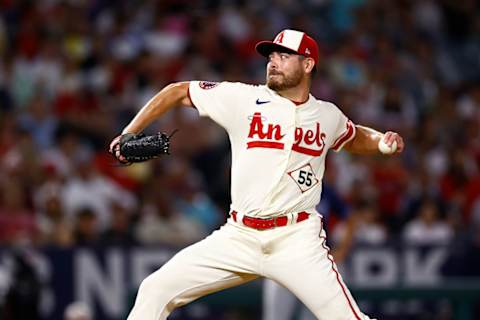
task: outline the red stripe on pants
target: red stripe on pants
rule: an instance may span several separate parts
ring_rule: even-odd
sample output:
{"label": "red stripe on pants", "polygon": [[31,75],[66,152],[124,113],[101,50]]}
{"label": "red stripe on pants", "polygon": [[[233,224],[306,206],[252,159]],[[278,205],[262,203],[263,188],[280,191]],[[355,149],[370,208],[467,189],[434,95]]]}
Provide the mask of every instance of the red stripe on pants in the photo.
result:
{"label": "red stripe on pants", "polygon": [[362,319],[357,313],[352,304],[344,286],[340,278],[340,276],[338,272],[335,268],[335,264],[333,258],[330,254],[330,252],[329,248],[325,245],[326,241],[326,237],[319,236],[322,240],[323,238],[322,247],[327,250],[327,258],[331,261],[332,265],[332,269],[335,273],[337,281],[339,284],[346,298],[349,305],[357,320],[362,320]]}

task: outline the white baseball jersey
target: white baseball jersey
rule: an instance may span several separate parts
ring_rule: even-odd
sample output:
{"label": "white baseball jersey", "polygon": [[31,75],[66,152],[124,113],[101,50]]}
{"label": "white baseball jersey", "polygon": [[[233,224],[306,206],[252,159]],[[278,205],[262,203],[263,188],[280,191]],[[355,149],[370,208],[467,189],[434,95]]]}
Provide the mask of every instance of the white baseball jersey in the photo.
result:
{"label": "white baseball jersey", "polygon": [[226,129],[230,138],[232,153],[231,186],[231,209],[248,216],[267,217],[282,215],[287,213],[305,211],[314,212],[314,207],[320,200],[326,155],[329,149],[338,151],[355,136],[355,126],[333,103],[318,100],[310,94],[306,102],[299,104],[295,103],[263,85],[251,85],[227,82],[216,83],[199,81],[191,81],[189,88],[190,99],[201,115],[209,117]]}

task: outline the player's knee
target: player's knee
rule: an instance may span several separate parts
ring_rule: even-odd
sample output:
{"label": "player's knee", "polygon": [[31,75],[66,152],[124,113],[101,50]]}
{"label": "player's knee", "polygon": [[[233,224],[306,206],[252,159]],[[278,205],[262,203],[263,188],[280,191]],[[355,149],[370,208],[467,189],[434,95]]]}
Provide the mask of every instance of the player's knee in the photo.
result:
{"label": "player's knee", "polygon": [[179,294],[174,294],[178,290],[172,277],[166,276],[160,272],[156,272],[143,280],[140,285],[138,292],[138,296],[145,301],[151,301],[158,307],[162,307],[164,311],[170,314],[173,310],[186,303],[185,299]]}
{"label": "player's knee", "polygon": [[173,289],[171,284],[172,278],[162,272],[162,270],[158,270],[158,271],[150,275],[143,280],[140,285],[138,294],[148,296],[160,298],[168,293],[172,294],[171,293],[172,288]]}
{"label": "player's knee", "polygon": [[139,287],[138,294],[139,295],[143,296],[143,295],[147,296],[151,295],[156,291],[154,287],[159,286],[155,284],[154,278],[153,280],[152,275],[151,275],[147,277],[141,282],[141,283]]}

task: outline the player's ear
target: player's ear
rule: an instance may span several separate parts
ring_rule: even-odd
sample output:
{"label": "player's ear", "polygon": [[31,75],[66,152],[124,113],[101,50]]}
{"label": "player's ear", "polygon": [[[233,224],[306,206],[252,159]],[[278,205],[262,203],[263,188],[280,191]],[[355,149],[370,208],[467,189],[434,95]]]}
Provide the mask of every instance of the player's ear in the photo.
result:
{"label": "player's ear", "polygon": [[311,73],[315,65],[315,63],[313,59],[311,58],[305,58],[303,62],[304,66],[304,71],[307,73]]}

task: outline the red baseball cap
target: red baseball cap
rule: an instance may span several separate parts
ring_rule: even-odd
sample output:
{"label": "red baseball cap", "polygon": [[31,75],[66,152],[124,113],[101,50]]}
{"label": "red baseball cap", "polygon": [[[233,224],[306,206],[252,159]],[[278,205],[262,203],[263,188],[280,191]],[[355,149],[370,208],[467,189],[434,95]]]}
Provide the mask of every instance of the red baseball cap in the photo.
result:
{"label": "red baseball cap", "polygon": [[255,48],[257,52],[266,57],[272,52],[280,49],[290,51],[303,56],[311,58],[315,61],[315,66],[317,66],[319,59],[319,49],[315,40],[304,32],[287,29],[280,32],[273,41],[261,41],[256,44]]}

